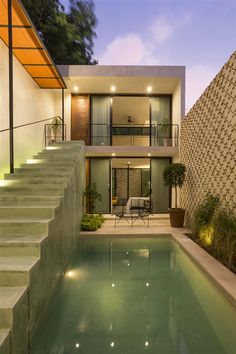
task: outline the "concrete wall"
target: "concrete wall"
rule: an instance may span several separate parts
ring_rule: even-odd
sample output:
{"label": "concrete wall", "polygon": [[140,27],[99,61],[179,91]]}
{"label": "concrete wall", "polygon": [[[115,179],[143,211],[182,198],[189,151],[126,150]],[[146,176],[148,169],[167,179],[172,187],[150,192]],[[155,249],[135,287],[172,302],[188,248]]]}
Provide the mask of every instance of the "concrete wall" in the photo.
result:
{"label": "concrete wall", "polygon": [[[52,90],[46,90],[40,89],[21,64],[14,58],[14,126],[36,121],[52,117],[55,115],[54,108],[54,96]],[[27,159],[43,148],[44,144],[44,136],[43,132],[44,126],[44,122],[29,126],[17,129],[14,132],[15,166],[16,167]],[[8,119],[9,115],[9,109],[8,92],[9,88],[8,83],[8,50],[5,44],[0,39],[0,130],[9,127]],[[4,173],[9,171],[9,132],[4,133],[0,133],[0,178],[2,178]]]}
{"label": "concrete wall", "polygon": [[234,52],[227,63],[223,67],[181,123],[181,144],[180,149],[181,161],[184,162],[187,168],[187,179],[181,194],[181,201],[182,207],[186,208],[186,221],[188,225],[191,224],[193,213],[196,207],[202,200],[208,191],[219,196],[223,207],[230,207],[236,214],[236,52]]}

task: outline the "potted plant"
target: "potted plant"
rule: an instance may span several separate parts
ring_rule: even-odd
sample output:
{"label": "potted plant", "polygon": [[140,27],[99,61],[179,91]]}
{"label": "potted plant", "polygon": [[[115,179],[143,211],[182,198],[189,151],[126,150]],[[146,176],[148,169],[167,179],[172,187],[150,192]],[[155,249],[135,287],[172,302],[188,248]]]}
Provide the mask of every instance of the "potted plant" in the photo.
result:
{"label": "potted plant", "polygon": [[52,121],[52,125],[53,141],[56,142],[57,140],[57,138],[62,136],[62,122],[60,118],[58,117],[54,117]]}
{"label": "potted plant", "polygon": [[163,145],[166,146],[172,146],[172,140],[170,136],[170,123],[169,119],[165,118],[163,118],[163,119],[160,124],[161,124],[160,131],[161,129],[161,134],[163,141]]}
{"label": "potted plant", "polygon": [[87,212],[89,212],[93,213],[95,209],[95,204],[96,200],[101,201],[102,201],[102,197],[101,194],[96,191],[96,185],[95,183],[91,186],[92,185],[87,185],[85,189],[84,195],[86,198],[86,208]]}
{"label": "potted plant", "polygon": [[181,208],[178,207],[178,188],[182,188],[183,184],[184,184],[186,172],[186,168],[184,164],[180,163],[174,163],[170,165],[169,165],[164,169],[163,174],[164,184],[170,187],[174,187],[175,191],[175,207],[169,209],[170,221],[172,227],[183,227],[184,222],[185,210]]}

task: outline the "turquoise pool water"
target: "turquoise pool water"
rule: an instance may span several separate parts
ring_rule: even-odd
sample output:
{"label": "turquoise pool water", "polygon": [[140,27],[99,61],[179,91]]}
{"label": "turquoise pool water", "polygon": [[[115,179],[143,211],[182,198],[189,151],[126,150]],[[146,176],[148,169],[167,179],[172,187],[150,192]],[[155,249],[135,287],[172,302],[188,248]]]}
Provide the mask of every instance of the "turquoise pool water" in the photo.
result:
{"label": "turquoise pool water", "polygon": [[169,237],[159,237],[157,238],[135,238],[84,240],[80,241],[78,254],[67,270],[58,290],[53,300],[45,322],[35,338],[32,348],[32,354],[104,354],[108,353],[121,354],[139,354],[143,353],[168,354],[236,354],[236,311],[218,292],[192,262]]}

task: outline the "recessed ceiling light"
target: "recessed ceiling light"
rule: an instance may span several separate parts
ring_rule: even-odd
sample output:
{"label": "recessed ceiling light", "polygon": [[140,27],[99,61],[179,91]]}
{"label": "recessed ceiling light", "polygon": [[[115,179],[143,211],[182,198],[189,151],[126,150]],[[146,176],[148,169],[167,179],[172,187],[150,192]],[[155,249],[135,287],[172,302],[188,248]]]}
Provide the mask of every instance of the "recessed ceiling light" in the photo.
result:
{"label": "recessed ceiling light", "polygon": [[112,152],[112,156],[115,156],[117,154],[113,153]]}
{"label": "recessed ceiling light", "polygon": [[147,88],[147,92],[152,92],[152,86],[148,86]]}
{"label": "recessed ceiling light", "polygon": [[148,154],[149,158],[151,155],[149,152]]}
{"label": "recessed ceiling light", "polygon": [[116,91],[116,86],[112,85],[111,87],[111,91],[114,92]]}
{"label": "recessed ceiling light", "polygon": [[79,91],[79,87],[78,86],[74,86],[73,89],[76,93],[77,92]]}

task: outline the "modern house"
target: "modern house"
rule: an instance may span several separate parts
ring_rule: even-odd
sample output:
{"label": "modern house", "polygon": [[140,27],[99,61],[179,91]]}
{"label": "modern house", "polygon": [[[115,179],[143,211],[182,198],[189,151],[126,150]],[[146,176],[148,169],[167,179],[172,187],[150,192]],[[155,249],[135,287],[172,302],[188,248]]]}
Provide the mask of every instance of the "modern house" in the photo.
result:
{"label": "modern house", "polygon": [[154,213],[166,212],[171,203],[170,189],[164,186],[162,176],[163,168],[173,160],[177,160],[179,155],[179,131],[180,121],[184,114],[185,88],[185,67],[157,66],[97,66],[60,66],[59,69],[67,85],[65,105],[65,120],[68,140],[85,140],[86,166],[86,177],[87,183],[94,187],[102,196],[102,201],[96,203],[96,212],[110,213],[112,209],[112,199],[115,203],[120,199],[129,200],[130,197],[152,197],[152,209]]}
{"label": "modern house", "polygon": [[[102,195],[102,201],[96,203],[96,212],[111,213],[113,205],[122,199],[129,203],[132,198],[147,198],[151,203],[153,213],[165,213],[171,204],[171,191],[163,185],[162,173],[165,166],[180,159],[187,167],[187,176],[180,200],[182,206],[186,208],[188,224],[197,205],[208,191],[220,196],[223,206],[235,211],[235,162],[236,150],[235,135],[236,51],[184,119],[185,67],[165,66],[66,66],[56,67],[20,1],[0,0],[0,354],[24,354],[29,352],[33,337],[48,310],[49,305],[59,281],[78,246],[85,182]],[[225,334],[221,344],[229,350],[223,351],[232,354],[235,347],[235,310],[228,312],[221,305],[221,294],[218,299],[205,284],[211,282],[235,305],[235,276],[226,270],[184,235],[183,230],[176,232],[168,226],[164,229],[184,250],[183,256],[174,257],[172,248],[164,248],[160,258],[146,246],[131,251],[135,267],[129,267],[129,248],[118,252],[118,273],[112,271],[112,242],[108,248],[105,278],[102,287],[101,297],[105,308],[115,294],[118,301],[117,313],[120,312],[123,289],[131,282],[130,299],[139,298],[141,306],[137,305],[135,311],[125,310],[133,316],[132,322],[138,337],[131,337],[132,343],[143,333],[157,333],[159,337],[155,348],[152,341],[143,336],[141,352],[149,348],[159,349],[162,337],[169,345],[169,338],[176,338],[176,328],[180,326],[178,345],[181,352],[188,352],[187,339],[192,339],[195,353],[197,343],[205,331],[199,320],[200,334],[195,335],[196,316],[192,316],[193,302],[183,288],[172,285],[179,277],[179,263],[190,280],[191,290],[199,300],[195,312],[206,319],[213,318],[214,331],[207,325],[206,335],[211,331],[214,338]],[[89,321],[78,322],[76,317],[74,333],[70,323],[67,327],[72,337],[70,353],[79,350],[78,333],[83,335]],[[113,322],[101,322],[100,309],[97,316],[100,330],[104,324],[104,332],[98,331],[103,341],[106,337],[109,329],[109,351],[117,344],[110,336],[113,331]],[[113,284],[113,273],[122,274],[135,275],[135,283],[139,284],[136,292],[132,282],[128,281],[123,288]],[[205,269],[204,282],[200,283],[187,254]],[[68,279],[76,273],[75,283],[79,286],[87,276],[86,271],[76,272],[67,272]],[[160,311],[156,312],[155,290],[158,298],[163,298],[168,315],[163,315],[163,307],[160,302]],[[157,276],[156,286],[149,272],[150,264]],[[88,286],[89,294],[99,293],[96,282],[95,288]],[[143,313],[146,317],[149,311],[155,321],[144,321]],[[215,320],[214,316],[221,307],[223,316],[217,316],[223,321]],[[85,249],[89,257],[94,258],[94,249]],[[79,302],[77,296],[65,296],[73,299],[76,308]],[[226,320],[230,325],[230,330],[221,330]],[[137,333],[136,321],[139,317],[141,326]],[[161,276],[163,261],[168,268]],[[78,286],[79,291],[87,305],[87,298]],[[181,320],[188,317],[184,331]],[[145,281],[143,270],[148,269],[148,277]],[[167,295],[161,291],[168,288],[172,291]],[[123,309],[128,308],[125,295]],[[194,328],[189,330],[188,323],[194,323]],[[99,308],[96,297],[93,308]],[[89,337],[88,343],[98,344]],[[130,327],[124,337],[130,337]],[[181,317],[179,321],[175,315],[178,311]],[[54,338],[49,330],[45,335]],[[150,295],[154,305],[149,304]],[[121,321],[122,334],[125,327]],[[154,327],[157,318],[159,327]],[[162,332],[163,327],[167,328],[168,332]],[[88,308],[87,314],[94,313]]]}

